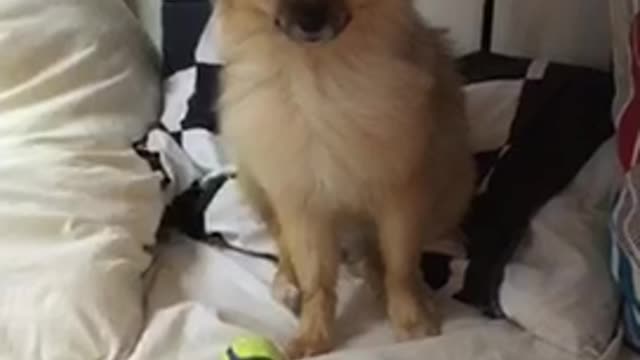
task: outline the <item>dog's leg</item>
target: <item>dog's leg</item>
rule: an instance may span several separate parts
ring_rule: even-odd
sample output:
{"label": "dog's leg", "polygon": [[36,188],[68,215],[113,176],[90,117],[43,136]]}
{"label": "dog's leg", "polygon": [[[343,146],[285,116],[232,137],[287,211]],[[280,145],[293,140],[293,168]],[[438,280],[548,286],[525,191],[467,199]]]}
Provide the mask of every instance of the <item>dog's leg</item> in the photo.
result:
{"label": "dog's leg", "polygon": [[272,292],[272,296],[296,314],[300,313],[302,294],[295,275],[294,269],[288,249],[280,238],[279,236],[276,240],[279,248],[279,261],[278,268],[273,281],[271,290]]}
{"label": "dog's leg", "polygon": [[270,202],[264,190],[256,180],[246,171],[239,164],[237,167],[237,183],[246,200],[252,208],[256,211],[258,216],[264,221],[270,233],[274,236],[278,236],[279,232],[279,224],[276,217]]}
{"label": "dog's leg", "polygon": [[269,232],[276,242],[279,252],[279,259],[278,268],[272,284],[272,296],[293,311],[298,314],[300,306],[301,295],[290,258],[288,249],[281,240],[280,225],[274,210],[265,192],[255,179],[248,174],[242,167],[238,166],[238,173],[237,180],[240,188],[250,204],[264,222]]}
{"label": "dog's leg", "polygon": [[320,354],[331,350],[336,301],[335,288],[339,263],[339,255],[331,221],[315,214],[309,214],[308,210],[294,211],[277,209],[282,227],[282,239],[289,252],[295,274],[302,293],[302,299],[299,330],[296,337],[288,346],[287,353],[290,358],[295,359]]}
{"label": "dog's leg", "polygon": [[380,252],[384,267],[384,283],[386,291],[387,310],[398,340],[407,340],[440,334],[441,322],[432,299],[428,298],[419,274],[419,265],[422,247],[424,243],[426,221],[427,217],[424,202],[420,201],[423,196],[408,193],[404,193],[385,202],[378,217]]}

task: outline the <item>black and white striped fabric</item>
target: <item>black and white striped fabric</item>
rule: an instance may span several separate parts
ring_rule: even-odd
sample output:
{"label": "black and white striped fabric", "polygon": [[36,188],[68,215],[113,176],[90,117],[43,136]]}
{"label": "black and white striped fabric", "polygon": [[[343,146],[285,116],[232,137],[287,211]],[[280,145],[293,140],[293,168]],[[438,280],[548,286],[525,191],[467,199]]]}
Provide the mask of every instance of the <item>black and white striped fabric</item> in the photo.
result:
{"label": "black and white striped fabric", "polygon": [[[609,75],[594,70],[549,63],[545,61],[511,58],[483,52],[460,59],[460,70],[466,76],[469,112],[472,116],[472,136],[480,176],[477,195],[465,224],[468,259],[454,259],[446,254],[424,254],[424,277],[434,289],[456,286],[455,298],[478,307],[491,316],[501,317],[506,314],[499,290],[503,281],[503,272],[523,238],[532,217],[551,198],[568,185],[576,174],[596,150],[612,133],[609,113],[612,89]],[[154,169],[164,173],[167,206],[166,225],[177,227],[196,240],[207,241],[253,255],[275,260],[277,256],[272,246],[248,245],[234,240],[255,232],[261,225],[248,209],[241,206],[233,175],[233,166],[227,160],[220,143],[214,102],[218,93],[217,77],[222,65],[217,55],[210,20],[211,6],[209,1],[165,1],[163,12],[163,40],[166,107],[160,123],[135,146]],[[454,285],[454,279],[463,279]]]}

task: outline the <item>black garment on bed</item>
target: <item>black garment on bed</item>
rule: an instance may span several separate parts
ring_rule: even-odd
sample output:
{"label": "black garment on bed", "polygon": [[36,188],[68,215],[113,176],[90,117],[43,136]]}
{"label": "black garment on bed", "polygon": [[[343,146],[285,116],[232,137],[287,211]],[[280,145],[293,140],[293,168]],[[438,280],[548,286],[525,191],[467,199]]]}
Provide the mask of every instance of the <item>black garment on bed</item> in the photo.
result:
{"label": "black garment on bed", "polygon": [[[476,155],[480,182],[485,182],[484,190],[476,196],[464,225],[464,230],[469,240],[467,247],[469,262],[463,289],[455,296],[460,300],[481,307],[489,316],[500,317],[504,316],[500,306],[499,291],[505,267],[514,254],[524,236],[530,220],[545,203],[566,187],[601,144],[613,134],[613,126],[609,116],[614,84],[609,74],[585,68],[549,63],[542,77],[532,80],[526,75],[532,64],[531,60],[513,58],[482,52],[460,59],[460,69],[470,82],[520,78],[524,81],[516,114],[512,122],[510,134],[501,151],[485,152]],[[430,268],[425,260],[425,272],[429,272]]]}

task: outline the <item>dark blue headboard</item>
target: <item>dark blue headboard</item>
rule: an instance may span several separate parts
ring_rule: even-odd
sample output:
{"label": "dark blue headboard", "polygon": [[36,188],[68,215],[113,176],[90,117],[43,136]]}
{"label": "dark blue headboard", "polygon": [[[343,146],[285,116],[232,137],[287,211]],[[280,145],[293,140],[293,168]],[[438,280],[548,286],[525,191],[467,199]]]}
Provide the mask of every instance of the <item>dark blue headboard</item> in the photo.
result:
{"label": "dark blue headboard", "polygon": [[163,29],[162,44],[162,49],[164,62],[163,69],[163,73],[165,77],[176,72],[193,66],[195,62],[194,55],[200,36],[210,16],[212,9],[211,0],[163,0],[162,9],[162,25]]}

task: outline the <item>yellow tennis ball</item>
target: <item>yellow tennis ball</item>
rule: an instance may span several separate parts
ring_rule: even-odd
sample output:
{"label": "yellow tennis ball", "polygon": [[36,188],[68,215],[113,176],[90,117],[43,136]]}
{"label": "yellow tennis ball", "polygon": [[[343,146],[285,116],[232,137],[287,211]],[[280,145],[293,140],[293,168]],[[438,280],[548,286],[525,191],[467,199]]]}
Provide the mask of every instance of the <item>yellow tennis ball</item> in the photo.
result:
{"label": "yellow tennis ball", "polygon": [[248,336],[238,338],[232,342],[225,352],[221,355],[221,360],[284,360],[284,357],[274,343],[263,337],[259,336]]}

